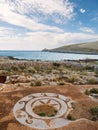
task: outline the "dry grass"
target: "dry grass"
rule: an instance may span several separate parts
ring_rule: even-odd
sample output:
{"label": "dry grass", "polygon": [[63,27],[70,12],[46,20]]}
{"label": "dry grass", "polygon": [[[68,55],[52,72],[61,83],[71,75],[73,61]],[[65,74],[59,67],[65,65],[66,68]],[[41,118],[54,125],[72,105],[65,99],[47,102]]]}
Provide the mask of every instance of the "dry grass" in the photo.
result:
{"label": "dry grass", "polygon": [[35,113],[40,116],[44,116],[48,117],[55,116],[57,112],[57,111],[53,106],[46,104],[38,106],[37,106],[33,109],[34,113]]}

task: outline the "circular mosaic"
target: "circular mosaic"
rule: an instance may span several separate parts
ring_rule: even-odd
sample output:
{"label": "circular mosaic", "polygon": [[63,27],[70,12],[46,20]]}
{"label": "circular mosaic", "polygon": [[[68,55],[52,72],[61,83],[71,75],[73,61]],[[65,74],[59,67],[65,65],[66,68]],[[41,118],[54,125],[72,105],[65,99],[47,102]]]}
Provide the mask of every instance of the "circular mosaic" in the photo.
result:
{"label": "circular mosaic", "polygon": [[18,101],[15,105],[13,110],[14,114],[15,117],[17,121],[18,121],[22,124],[28,126],[32,128],[40,129],[46,129],[57,128],[65,126],[65,125],[71,123],[66,118],[69,112],[72,108],[71,107],[71,99],[68,98],[62,95],[53,93],[36,93],[27,96]]}

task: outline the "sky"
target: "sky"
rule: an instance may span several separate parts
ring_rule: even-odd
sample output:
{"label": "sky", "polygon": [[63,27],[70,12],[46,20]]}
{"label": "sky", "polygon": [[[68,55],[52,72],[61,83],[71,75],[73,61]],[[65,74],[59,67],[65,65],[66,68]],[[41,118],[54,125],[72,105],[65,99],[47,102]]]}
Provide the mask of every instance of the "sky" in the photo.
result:
{"label": "sky", "polygon": [[98,40],[98,0],[0,0],[0,50],[41,50],[45,48],[51,49],[54,48],[66,45],[80,43],[96,41]]}

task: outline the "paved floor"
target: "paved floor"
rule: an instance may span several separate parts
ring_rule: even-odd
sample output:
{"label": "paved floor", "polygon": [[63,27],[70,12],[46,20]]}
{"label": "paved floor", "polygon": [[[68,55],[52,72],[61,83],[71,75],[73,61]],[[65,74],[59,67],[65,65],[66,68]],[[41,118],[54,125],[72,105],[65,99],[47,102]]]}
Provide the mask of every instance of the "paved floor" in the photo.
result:
{"label": "paved floor", "polygon": [[[62,95],[53,93],[36,93],[34,94],[29,95],[25,97],[24,97],[16,103],[13,110],[14,114],[15,117],[17,121],[18,121],[22,124],[23,124],[32,128],[35,128],[40,130],[41,129],[48,129],[59,128],[64,126],[70,123],[72,121],[67,120],[67,116],[70,111],[71,109],[72,111],[71,104],[71,99],[68,98]],[[41,104],[45,104],[53,106],[58,111],[56,115],[52,117],[43,117],[38,115],[33,112],[33,109],[37,106],[43,105]]]}

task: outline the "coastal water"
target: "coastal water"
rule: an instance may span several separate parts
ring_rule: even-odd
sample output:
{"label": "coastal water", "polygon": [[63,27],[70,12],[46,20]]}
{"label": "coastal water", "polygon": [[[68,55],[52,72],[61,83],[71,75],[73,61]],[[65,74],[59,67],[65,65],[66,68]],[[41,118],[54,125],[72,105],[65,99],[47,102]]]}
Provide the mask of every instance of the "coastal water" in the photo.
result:
{"label": "coastal water", "polygon": [[43,60],[48,61],[46,60],[50,61],[54,61],[67,60],[72,60],[87,59],[97,59],[98,61],[98,55],[80,54],[66,53],[57,53],[49,52],[35,51],[0,51],[0,56],[11,56],[15,58],[21,59],[36,60],[41,60],[45,61]]}

